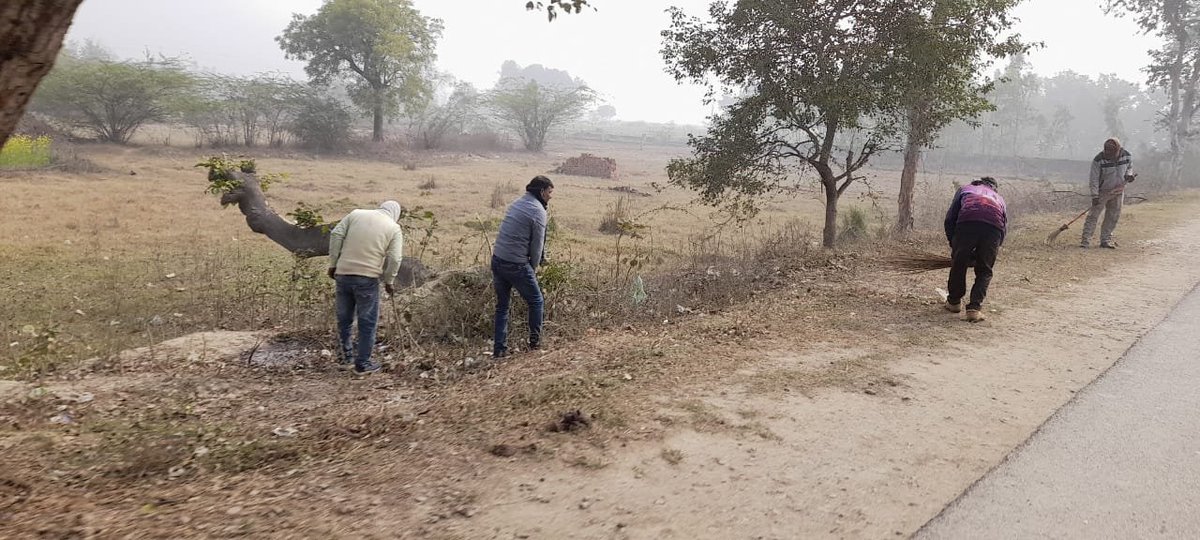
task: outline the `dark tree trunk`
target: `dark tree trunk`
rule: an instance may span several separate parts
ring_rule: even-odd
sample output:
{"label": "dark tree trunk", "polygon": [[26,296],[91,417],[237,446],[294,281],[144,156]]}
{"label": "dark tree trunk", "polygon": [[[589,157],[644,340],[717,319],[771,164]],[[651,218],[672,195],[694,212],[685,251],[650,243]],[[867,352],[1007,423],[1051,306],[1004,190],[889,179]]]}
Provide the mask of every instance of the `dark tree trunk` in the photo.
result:
{"label": "dark tree trunk", "polygon": [[918,166],[922,152],[918,139],[914,134],[910,132],[908,138],[905,150],[898,202],[898,211],[895,232],[901,235],[906,234],[914,229],[914,217],[913,210],[915,183]]}
{"label": "dark tree trunk", "polygon": [[377,106],[373,115],[373,128],[372,141],[379,142],[383,141],[384,117],[383,111],[381,106]]}
{"label": "dark tree trunk", "polygon": [[373,117],[373,129],[372,140],[375,142],[382,142],[383,140],[385,113],[386,108],[385,103],[384,91],[381,87],[374,90]]}
{"label": "dark tree trunk", "polygon": [[827,248],[835,248],[837,236],[838,201],[840,197],[836,181],[831,177],[828,179],[822,179],[826,201],[825,202],[825,218],[823,232],[823,246]]}
{"label": "dark tree trunk", "polygon": [[[242,182],[242,187],[221,197],[222,205],[236,204],[245,217],[247,224],[252,231],[266,236],[298,257],[305,258],[329,255],[329,230],[337,224],[332,222],[325,227],[302,228],[280,217],[268,204],[259,181],[255,175],[238,172],[234,175]],[[419,286],[429,279],[431,273],[418,259],[406,257],[401,260],[401,267],[395,281],[397,287],[408,287]]]}
{"label": "dark tree trunk", "polygon": [[82,0],[5,0],[0,3],[0,145],[1,147],[16,127],[32,94],[41,80],[52,68],[75,12]]}

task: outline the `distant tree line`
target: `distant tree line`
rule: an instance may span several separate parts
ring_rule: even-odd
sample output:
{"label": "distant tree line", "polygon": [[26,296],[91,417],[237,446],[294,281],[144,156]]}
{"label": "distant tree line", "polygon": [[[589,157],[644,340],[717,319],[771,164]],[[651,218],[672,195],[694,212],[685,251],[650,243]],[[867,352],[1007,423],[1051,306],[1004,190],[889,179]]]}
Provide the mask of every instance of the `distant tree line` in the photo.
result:
{"label": "distant tree line", "polygon": [[563,71],[536,65],[523,67],[510,60],[501,65],[501,78],[494,88],[484,91],[433,70],[434,49],[441,32],[441,21],[421,16],[408,0],[331,0],[311,16],[297,15],[277,39],[286,57],[307,61],[308,82],[275,73],[241,76],[197,72],[175,58],[118,59],[98,43],[89,41],[63,49],[55,66],[34,96],[31,109],[60,126],[106,142],[125,144],[147,124],[168,123],[188,128],[198,146],[279,146],[295,143],[318,151],[337,151],[347,147],[359,115],[369,117],[373,141],[383,140],[387,123],[400,123],[413,147],[439,149],[453,139],[471,134],[505,132],[517,138],[528,151],[542,151],[550,134],[592,111],[596,95],[585,83]]}

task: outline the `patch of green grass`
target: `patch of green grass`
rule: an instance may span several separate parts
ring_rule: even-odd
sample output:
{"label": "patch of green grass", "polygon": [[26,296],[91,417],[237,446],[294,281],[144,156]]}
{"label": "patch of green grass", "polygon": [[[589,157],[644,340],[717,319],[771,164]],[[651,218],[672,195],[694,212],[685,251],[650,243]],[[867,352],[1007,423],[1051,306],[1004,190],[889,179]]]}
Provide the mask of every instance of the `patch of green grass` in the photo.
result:
{"label": "patch of green grass", "polygon": [[16,169],[23,168],[37,168],[49,166],[52,161],[51,145],[53,140],[48,136],[34,137],[22,135],[11,136],[0,151],[0,168]]}

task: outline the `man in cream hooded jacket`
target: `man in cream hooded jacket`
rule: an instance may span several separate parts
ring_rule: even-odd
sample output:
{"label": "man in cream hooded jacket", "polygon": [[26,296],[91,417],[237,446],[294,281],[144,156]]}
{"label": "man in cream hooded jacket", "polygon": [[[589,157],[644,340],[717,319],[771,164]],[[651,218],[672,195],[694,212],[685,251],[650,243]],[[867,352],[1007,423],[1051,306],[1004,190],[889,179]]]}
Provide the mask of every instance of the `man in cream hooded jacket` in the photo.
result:
{"label": "man in cream hooded jacket", "polygon": [[[364,374],[379,371],[380,365],[371,361],[371,355],[375,342],[380,300],[379,286],[381,280],[389,294],[394,293],[393,282],[399,269],[403,251],[403,236],[398,222],[402,212],[400,204],[394,201],[386,201],[377,209],[358,209],[351,212],[334,227],[330,234],[329,264],[328,275],[336,281],[336,309],[341,360],[344,365],[353,361],[355,373]],[[351,338],[351,327],[357,317],[358,338],[356,351]]]}

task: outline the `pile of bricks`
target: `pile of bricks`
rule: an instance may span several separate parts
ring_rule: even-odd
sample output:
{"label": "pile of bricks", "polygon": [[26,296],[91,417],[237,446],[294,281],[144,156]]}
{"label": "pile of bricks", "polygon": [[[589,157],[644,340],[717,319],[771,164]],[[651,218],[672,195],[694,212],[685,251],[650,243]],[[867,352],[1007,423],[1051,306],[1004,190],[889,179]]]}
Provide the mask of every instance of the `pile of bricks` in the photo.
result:
{"label": "pile of bricks", "polygon": [[593,177],[608,179],[614,179],[618,177],[616,162],[613,158],[605,158],[585,153],[580,156],[569,159],[552,172],[559,174]]}

